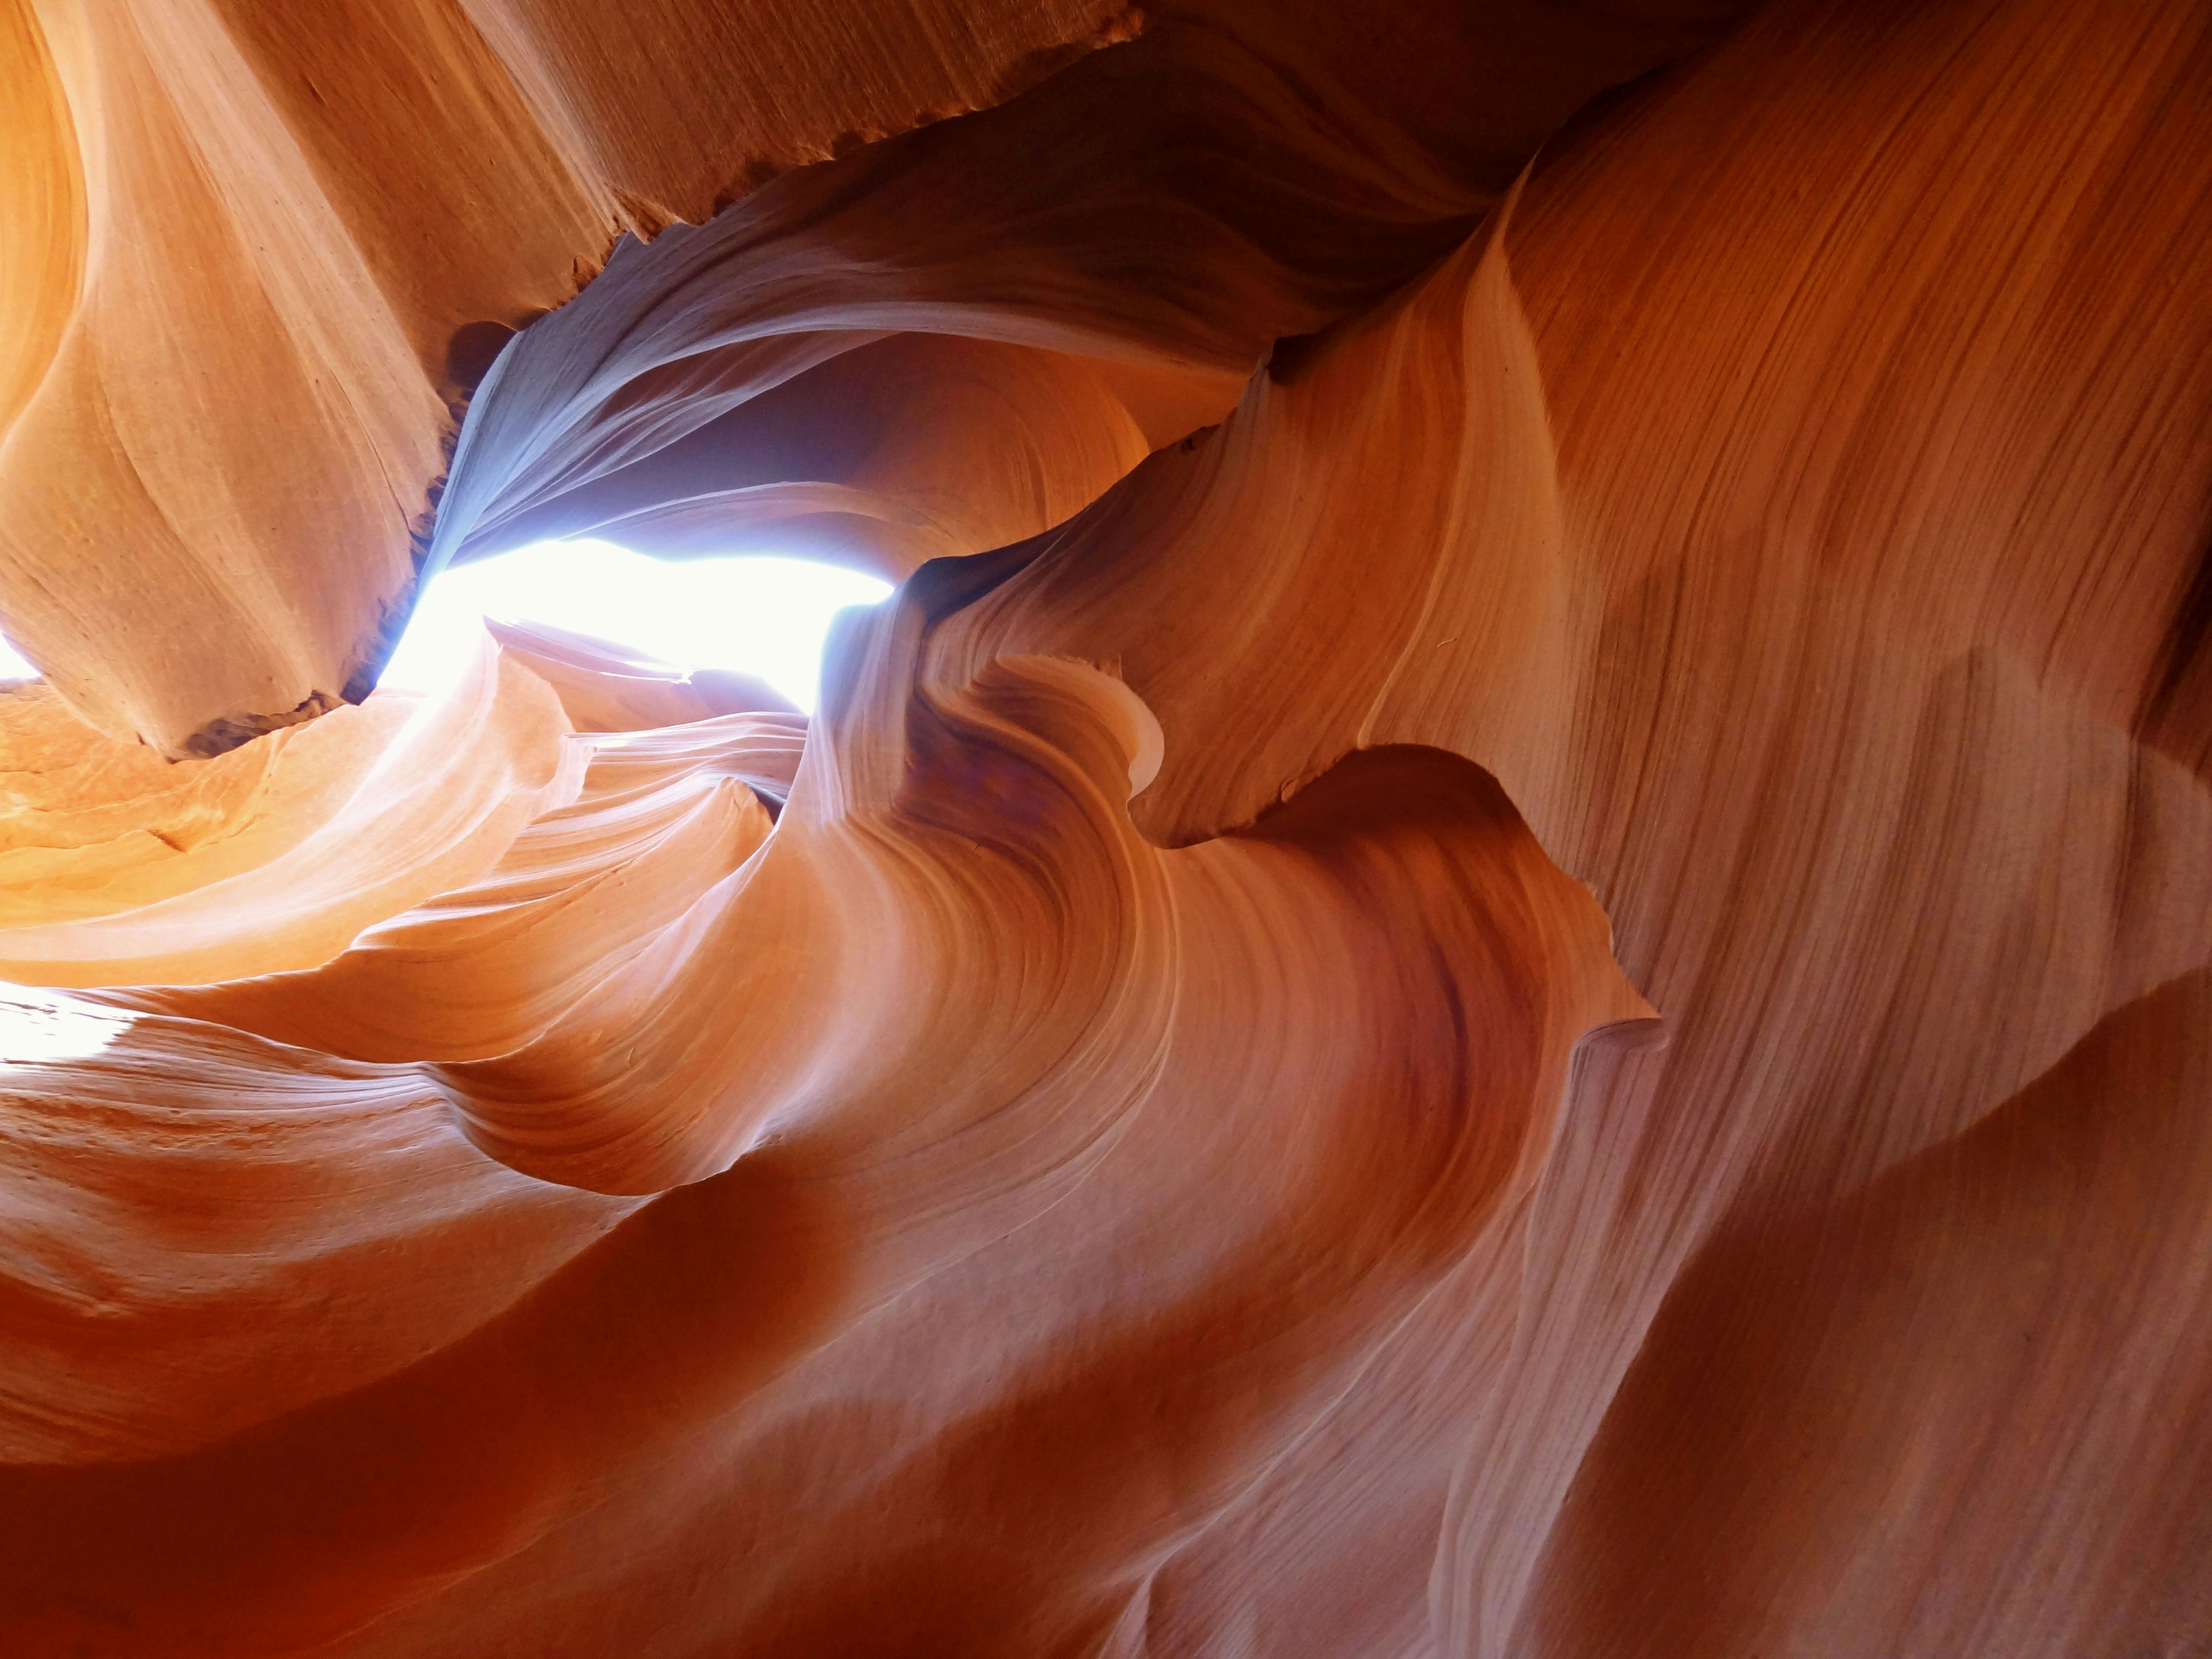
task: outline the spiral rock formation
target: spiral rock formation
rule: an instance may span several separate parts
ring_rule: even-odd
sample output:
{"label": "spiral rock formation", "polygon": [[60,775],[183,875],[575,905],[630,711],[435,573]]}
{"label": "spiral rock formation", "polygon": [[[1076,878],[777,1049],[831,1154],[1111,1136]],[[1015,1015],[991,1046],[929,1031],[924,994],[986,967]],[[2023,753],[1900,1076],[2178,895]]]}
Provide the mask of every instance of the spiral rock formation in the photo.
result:
{"label": "spiral rock formation", "polygon": [[[1316,1659],[2191,1655],[2212,1649],[2212,14],[2187,0],[1664,0],[1601,4],[664,0],[1,0],[0,621],[43,672],[0,703],[0,1651],[40,1656],[1314,1656]],[[763,538],[900,582],[835,631],[813,718],[740,674],[669,671],[607,641],[504,626],[439,696],[369,691],[422,583],[451,563],[586,531],[678,559]]]}

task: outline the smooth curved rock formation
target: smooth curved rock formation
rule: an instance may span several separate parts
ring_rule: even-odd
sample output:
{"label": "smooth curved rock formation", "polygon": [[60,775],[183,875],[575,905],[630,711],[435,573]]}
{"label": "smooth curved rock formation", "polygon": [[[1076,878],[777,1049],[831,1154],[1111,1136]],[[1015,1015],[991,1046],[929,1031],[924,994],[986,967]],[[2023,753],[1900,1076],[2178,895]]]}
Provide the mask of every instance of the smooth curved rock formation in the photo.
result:
{"label": "smooth curved rock formation", "polygon": [[[0,617],[47,674],[0,697],[0,1648],[28,1654],[1328,1656],[1328,1659],[2186,1655],[2212,1642],[2212,18],[2183,0],[1781,0],[1767,6],[1072,6],[343,5],[18,0],[9,34],[1,289]],[[899,580],[895,598],[840,622],[811,721],[744,676],[689,673],[583,635],[501,625],[448,697],[364,693],[419,580],[451,562],[584,531],[683,558],[763,536]]]}

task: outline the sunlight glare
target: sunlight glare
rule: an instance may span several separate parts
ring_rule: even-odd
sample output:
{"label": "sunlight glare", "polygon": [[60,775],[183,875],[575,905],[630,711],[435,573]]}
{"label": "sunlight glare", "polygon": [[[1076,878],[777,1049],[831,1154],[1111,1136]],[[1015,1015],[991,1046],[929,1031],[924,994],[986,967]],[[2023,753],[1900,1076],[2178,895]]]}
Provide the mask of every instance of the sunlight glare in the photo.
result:
{"label": "sunlight glare", "polygon": [[80,1003],[65,994],[8,985],[0,997],[0,1066],[63,1062],[89,1058],[102,1052],[136,1022],[136,1014]]}
{"label": "sunlight glare", "polygon": [[613,641],[686,671],[716,667],[756,674],[810,713],[815,706],[822,650],[831,618],[840,609],[877,603],[892,591],[888,582],[848,569],[788,557],[752,556],[664,562],[606,542],[583,538],[542,544],[447,570],[431,581],[380,682],[386,688],[436,692],[453,682],[472,658],[481,637],[481,618],[541,623]]}

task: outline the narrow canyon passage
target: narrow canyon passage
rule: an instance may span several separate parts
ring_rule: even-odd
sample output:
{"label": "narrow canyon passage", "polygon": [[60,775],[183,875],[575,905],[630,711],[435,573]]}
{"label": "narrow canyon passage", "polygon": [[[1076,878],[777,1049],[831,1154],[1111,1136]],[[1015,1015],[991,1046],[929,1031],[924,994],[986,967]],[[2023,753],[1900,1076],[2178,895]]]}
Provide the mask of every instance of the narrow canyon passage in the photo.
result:
{"label": "narrow canyon passage", "polygon": [[0,1652],[30,1656],[1686,1659],[2212,1654],[2212,15],[2186,0],[1663,0],[1663,3],[720,0],[0,0],[0,625],[28,672],[0,685]]}

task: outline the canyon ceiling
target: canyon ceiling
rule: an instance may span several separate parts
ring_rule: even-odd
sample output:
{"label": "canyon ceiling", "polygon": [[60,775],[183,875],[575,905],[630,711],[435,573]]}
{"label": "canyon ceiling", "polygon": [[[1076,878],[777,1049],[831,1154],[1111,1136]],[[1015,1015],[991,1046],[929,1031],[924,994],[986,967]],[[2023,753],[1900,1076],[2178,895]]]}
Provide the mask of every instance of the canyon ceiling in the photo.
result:
{"label": "canyon ceiling", "polygon": [[[0,698],[0,1652],[22,1656],[1592,1659],[2212,1656],[2212,11],[2199,0],[0,0],[0,624],[41,672]],[[449,692],[371,692],[422,584],[452,563],[585,532],[673,560],[755,548],[848,563],[901,584],[836,627],[811,720],[745,675],[671,668],[583,635],[505,625]]]}

